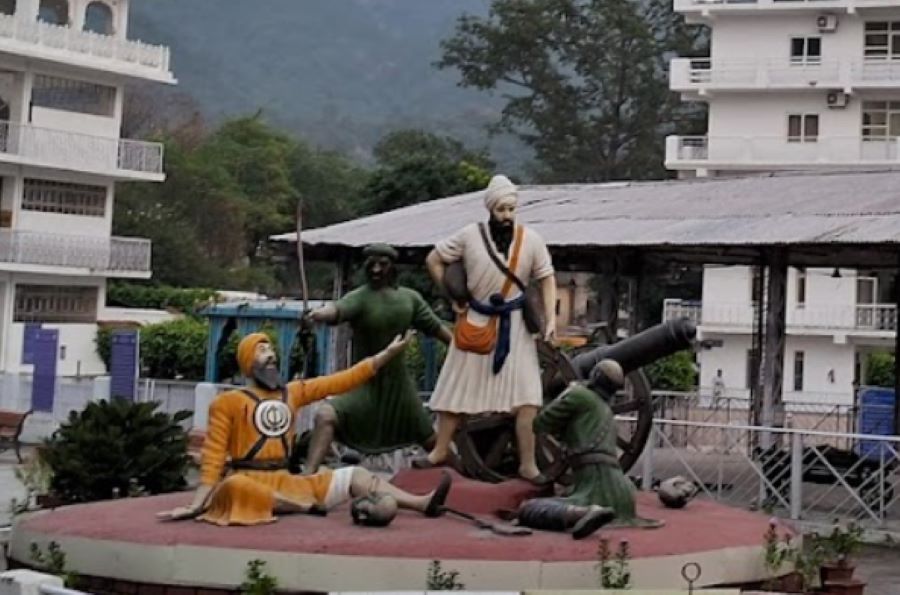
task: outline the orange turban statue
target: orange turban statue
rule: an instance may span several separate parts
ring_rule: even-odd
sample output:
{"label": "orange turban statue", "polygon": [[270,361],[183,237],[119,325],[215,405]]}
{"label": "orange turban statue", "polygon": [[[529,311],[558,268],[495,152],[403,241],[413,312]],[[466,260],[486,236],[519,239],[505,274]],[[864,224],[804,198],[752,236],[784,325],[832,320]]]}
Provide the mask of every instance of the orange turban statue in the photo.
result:
{"label": "orange turban statue", "polygon": [[255,357],[255,350],[258,344],[271,341],[265,333],[252,333],[243,338],[239,343],[237,349],[237,360],[241,373],[246,377],[252,376]]}

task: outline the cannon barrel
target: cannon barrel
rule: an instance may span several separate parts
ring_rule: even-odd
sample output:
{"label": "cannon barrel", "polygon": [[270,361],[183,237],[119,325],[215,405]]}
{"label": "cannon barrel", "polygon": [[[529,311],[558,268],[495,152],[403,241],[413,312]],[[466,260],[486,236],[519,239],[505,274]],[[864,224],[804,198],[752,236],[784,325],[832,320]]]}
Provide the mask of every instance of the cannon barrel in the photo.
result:
{"label": "cannon barrel", "polygon": [[595,365],[603,359],[612,359],[619,363],[626,374],[662,358],[689,347],[696,335],[696,327],[688,318],[682,318],[657,325],[616,343],[600,346],[590,351],[575,356],[572,360],[573,367],[580,378],[586,379]]}

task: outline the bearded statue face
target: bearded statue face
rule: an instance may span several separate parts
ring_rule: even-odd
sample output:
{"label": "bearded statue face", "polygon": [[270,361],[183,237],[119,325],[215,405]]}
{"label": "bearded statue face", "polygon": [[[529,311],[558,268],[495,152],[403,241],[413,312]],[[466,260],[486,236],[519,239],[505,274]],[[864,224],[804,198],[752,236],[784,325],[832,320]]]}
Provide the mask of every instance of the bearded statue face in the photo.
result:
{"label": "bearded statue face", "polygon": [[386,256],[380,255],[373,255],[366,260],[365,269],[368,282],[374,289],[380,289],[393,284],[396,277],[396,271],[394,263],[392,259]]}
{"label": "bearded statue face", "polygon": [[501,200],[490,209],[491,220],[502,226],[511,228],[515,222],[517,201],[514,195]]}
{"label": "bearded statue face", "polygon": [[283,383],[278,366],[277,355],[269,342],[264,341],[257,344],[254,351],[253,378],[260,385],[270,390],[275,390],[282,387]]}

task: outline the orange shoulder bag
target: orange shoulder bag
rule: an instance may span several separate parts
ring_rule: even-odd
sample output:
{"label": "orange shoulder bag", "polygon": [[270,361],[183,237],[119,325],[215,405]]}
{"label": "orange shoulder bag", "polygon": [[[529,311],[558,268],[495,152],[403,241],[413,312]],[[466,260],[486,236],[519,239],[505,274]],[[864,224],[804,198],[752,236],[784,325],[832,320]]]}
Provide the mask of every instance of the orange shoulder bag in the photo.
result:
{"label": "orange shoulder bag", "polygon": [[[462,312],[457,315],[454,330],[454,343],[460,350],[483,355],[491,353],[496,345],[498,329],[498,320],[497,316],[492,316],[485,325],[481,326],[471,323],[467,318],[468,307]],[[509,268],[514,271],[517,266],[521,249],[524,229],[520,226],[516,226],[512,255]],[[512,284],[511,279],[507,278],[502,288],[501,293],[505,299],[510,291]]]}

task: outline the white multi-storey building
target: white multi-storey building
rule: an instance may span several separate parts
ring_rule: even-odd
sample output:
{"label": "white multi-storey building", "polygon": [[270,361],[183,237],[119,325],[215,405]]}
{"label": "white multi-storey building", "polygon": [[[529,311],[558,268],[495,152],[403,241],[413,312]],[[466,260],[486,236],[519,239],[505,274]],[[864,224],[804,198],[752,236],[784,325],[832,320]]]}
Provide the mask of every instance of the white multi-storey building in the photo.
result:
{"label": "white multi-storey building", "polygon": [[24,325],[34,321],[59,330],[59,375],[96,374],[106,371],[93,349],[98,317],[104,310],[107,278],[149,278],[151,243],[146,239],[111,236],[115,181],[163,181],[163,145],[120,138],[125,82],[139,80],[175,84],[169,65],[169,49],[127,39],[128,0],[0,0],[0,372],[14,373],[28,370],[22,363]]}
{"label": "white multi-storey building", "polygon": [[[687,100],[708,102],[709,113],[707,137],[667,137],[666,166],[683,177],[735,175],[782,170],[869,169],[900,168],[900,3],[896,0],[675,0],[674,6],[689,22],[710,26],[710,57],[672,60],[669,86]],[[898,316],[892,299],[895,276],[877,272],[828,269],[791,270],[788,277],[787,306],[787,335],[784,366],[784,400],[853,403],[853,383],[863,380],[861,367],[870,349],[891,349]],[[749,267],[705,268],[702,305],[670,300],[665,305],[667,318],[684,313],[700,319],[703,338],[722,339],[722,347],[701,354],[701,387],[725,386],[728,395],[747,396],[752,377],[751,334],[753,323],[753,272]]]}

